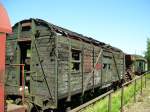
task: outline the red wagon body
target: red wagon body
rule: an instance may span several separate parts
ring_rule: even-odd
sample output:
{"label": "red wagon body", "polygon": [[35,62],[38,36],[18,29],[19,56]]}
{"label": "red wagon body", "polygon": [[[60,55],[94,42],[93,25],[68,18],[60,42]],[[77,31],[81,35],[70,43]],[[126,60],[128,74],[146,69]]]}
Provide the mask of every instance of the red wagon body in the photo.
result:
{"label": "red wagon body", "polygon": [[8,16],[6,11],[2,5],[1,3],[0,6],[0,108],[1,112],[4,112],[4,84],[5,68],[5,46],[6,34],[11,32],[12,31],[11,28]]}

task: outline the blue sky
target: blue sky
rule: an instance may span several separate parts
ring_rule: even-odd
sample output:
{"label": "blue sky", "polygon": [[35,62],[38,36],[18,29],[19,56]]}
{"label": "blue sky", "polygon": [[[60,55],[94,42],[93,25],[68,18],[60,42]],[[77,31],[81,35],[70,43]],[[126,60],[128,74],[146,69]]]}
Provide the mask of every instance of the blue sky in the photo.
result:
{"label": "blue sky", "polygon": [[19,21],[23,19],[34,18],[39,18],[60,26],[74,31],[93,38],[106,43],[110,44],[123,50],[124,52],[129,53],[143,54],[146,49],[146,41],[149,36],[150,38],[150,0],[0,0],[5,7],[8,12],[12,25]]}

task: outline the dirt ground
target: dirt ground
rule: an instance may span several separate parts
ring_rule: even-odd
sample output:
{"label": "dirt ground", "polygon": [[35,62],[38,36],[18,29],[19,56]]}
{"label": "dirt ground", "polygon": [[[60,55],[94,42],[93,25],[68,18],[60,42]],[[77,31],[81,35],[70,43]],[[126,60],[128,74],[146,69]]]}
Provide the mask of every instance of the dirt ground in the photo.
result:
{"label": "dirt ground", "polygon": [[150,112],[150,79],[147,79],[147,84],[146,88],[143,88],[143,94],[141,95],[139,94],[138,96],[137,94],[136,103],[130,103],[124,107],[124,112]]}

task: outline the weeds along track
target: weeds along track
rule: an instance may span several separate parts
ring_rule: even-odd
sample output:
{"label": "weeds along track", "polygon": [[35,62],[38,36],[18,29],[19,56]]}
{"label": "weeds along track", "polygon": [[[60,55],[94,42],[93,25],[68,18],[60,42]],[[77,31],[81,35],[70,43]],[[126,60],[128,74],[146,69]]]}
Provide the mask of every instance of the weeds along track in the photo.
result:
{"label": "weeds along track", "polygon": [[121,88],[120,88],[116,91],[111,90],[100,96],[90,101],[83,104],[78,107],[75,108],[68,112],[123,112],[124,106],[125,105],[130,102],[136,102],[137,100],[137,94],[143,94],[143,88],[146,88],[148,83],[150,79],[150,75],[149,72],[146,73],[140,76],[134,77],[136,78],[123,84]]}

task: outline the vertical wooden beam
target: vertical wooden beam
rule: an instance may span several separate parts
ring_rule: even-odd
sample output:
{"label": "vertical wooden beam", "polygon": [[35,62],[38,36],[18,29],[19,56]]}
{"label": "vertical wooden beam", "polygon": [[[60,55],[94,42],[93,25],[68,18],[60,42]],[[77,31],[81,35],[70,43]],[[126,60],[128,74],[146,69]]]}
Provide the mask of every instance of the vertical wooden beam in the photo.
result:
{"label": "vertical wooden beam", "polygon": [[143,75],[145,76],[145,89],[146,87],[146,81],[147,79],[146,78],[147,74]]}
{"label": "vertical wooden beam", "polygon": [[70,102],[71,100],[71,65],[72,61],[71,63],[72,57],[72,53],[71,48],[72,50],[71,45],[71,41],[68,37],[69,47],[69,67],[68,80],[68,96],[67,101]]}
{"label": "vertical wooden beam", "polygon": [[56,108],[58,105],[58,38],[56,36],[55,41],[55,55],[56,53],[55,60],[55,87],[56,85],[55,94],[55,102],[56,106],[55,104]]}
{"label": "vertical wooden beam", "polygon": [[[93,69],[95,67],[94,60],[95,62],[95,53],[94,44],[93,46],[93,53],[92,51],[93,55]],[[93,93],[94,91],[94,77],[95,79],[94,74],[95,71],[93,70],[93,80],[92,78],[93,86]]]}
{"label": "vertical wooden beam", "polygon": [[135,78],[134,87],[134,102],[136,102],[136,80]]}
{"label": "vertical wooden beam", "polygon": [[[82,78],[82,95],[84,91],[83,92],[84,86],[84,66],[83,68],[84,64],[84,46],[82,46],[82,53],[81,57],[82,55],[81,59],[82,57],[81,62],[81,66],[82,74],[81,72]],[[81,104],[82,102],[83,104],[83,96],[81,96],[82,100]]]}
{"label": "vertical wooden beam", "polygon": [[[17,58],[15,63],[19,64],[23,63],[21,61],[21,47],[20,49],[19,45],[17,41],[16,46],[17,50],[16,48],[17,52],[16,50],[17,54],[16,53],[17,57]],[[19,93],[19,89],[21,84],[20,85],[21,74],[20,76],[21,71],[20,67],[18,67],[16,73],[17,71],[17,75],[20,75],[16,77],[18,78],[17,81],[18,87],[18,91]],[[19,21],[17,31],[17,39],[19,39],[21,34],[21,28],[22,30],[21,25],[21,24]]]}
{"label": "vertical wooden beam", "polygon": [[108,112],[111,112],[111,99],[112,101],[111,97],[112,99],[111,94],[110,92],[108,99]]}
{"label": "vertical wooden beam", "polygon": [[124,99],[124,86],[122,86],[121,91],[121,112],[123,112]]}
{"label": "vertical wooden beam", "polygon": [[20,37],[21,29],[22,29],[21,24],[19,21],[18,26],[17,30],[18,28],[17,33],[17,39],[21,38]]}
{"label": "vertical wooden beam", "polygon": [[143,92],[142,93],[143,84],[143,80],[142,82],[143,75],[141,75],[141,96]]}
{"label": "vertical wooden beam", "polygon": [[122,79],[125,79],[125,54],[123,54],[123,72],[122,76],[123,74]]}
{"label": "vertical wooden beam", "polygon": [[22,70],[21,74],[22,72],[22,101],[24,104],[25,94],[25,83],[24,70],[24,64],[21,65]]}
{"label": "vertical wooden beam", "polygon": [[[100,57],[101,63],[101,85],[102,87],[102,82],[103,70],[103,50],[102,50],[101,59]],[[100,48],[102,49],[104,48]]]}

